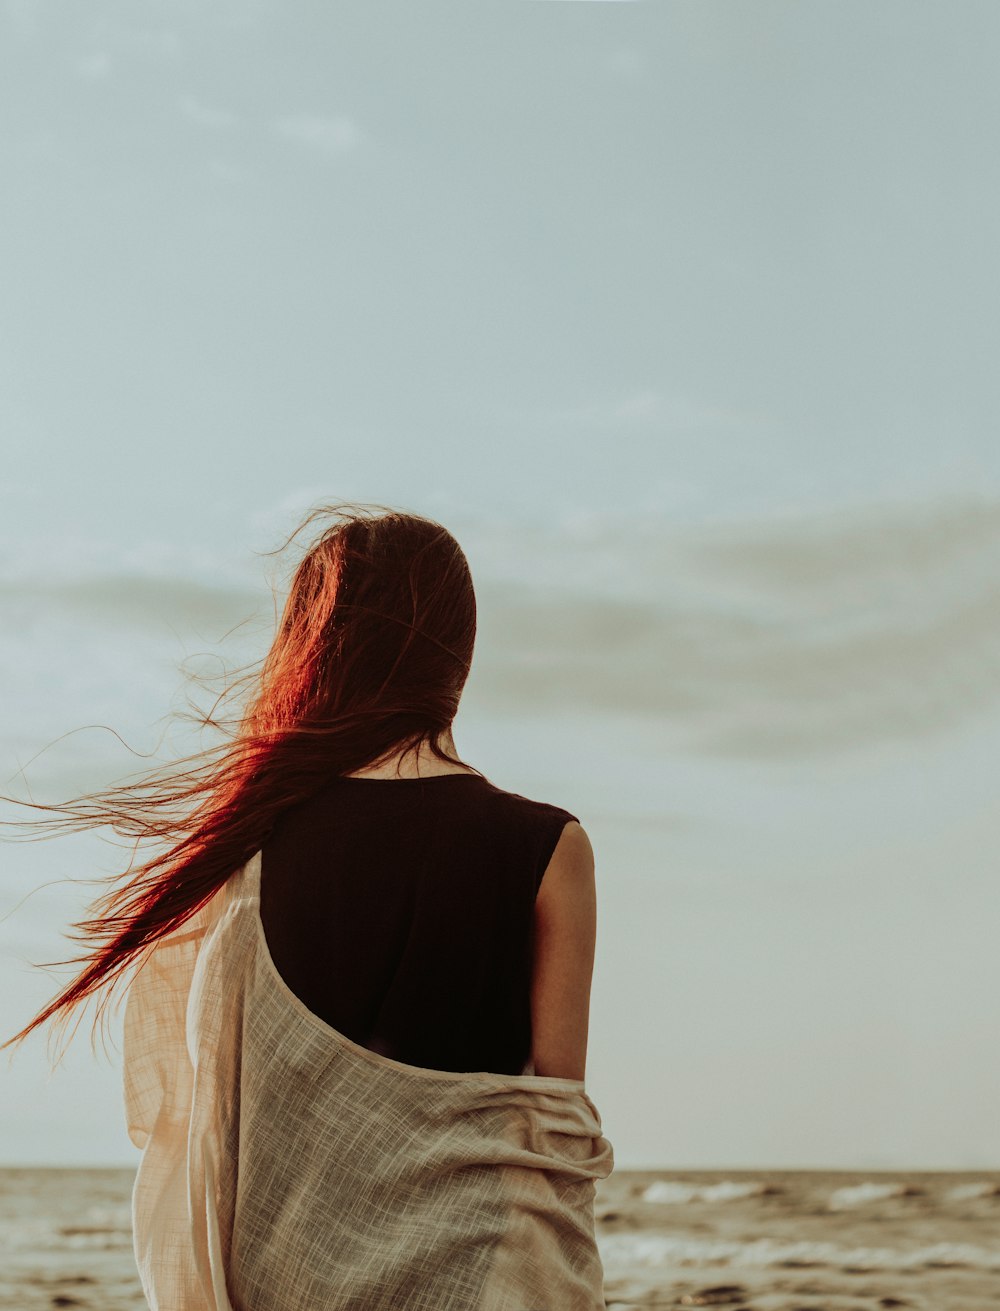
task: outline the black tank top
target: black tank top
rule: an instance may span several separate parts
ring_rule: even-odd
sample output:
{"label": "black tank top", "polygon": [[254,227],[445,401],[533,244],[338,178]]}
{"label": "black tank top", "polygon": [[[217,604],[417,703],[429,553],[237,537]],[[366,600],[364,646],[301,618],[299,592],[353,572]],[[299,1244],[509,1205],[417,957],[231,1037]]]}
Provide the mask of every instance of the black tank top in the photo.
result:
{"label": "black tank top", "polygon": [[260,912],[267,944],[279,974],[308,1008],[349,1039],[391,1059],[430,1069],[520,1074],[528,1071],[531,1052],[530,1003],[534,902],[541,880],[566,823],[578,818],[565,809],[505,791],[478,775],[455,773],[416,779],[337,778],[310,799],[283,812],[262,847]]}

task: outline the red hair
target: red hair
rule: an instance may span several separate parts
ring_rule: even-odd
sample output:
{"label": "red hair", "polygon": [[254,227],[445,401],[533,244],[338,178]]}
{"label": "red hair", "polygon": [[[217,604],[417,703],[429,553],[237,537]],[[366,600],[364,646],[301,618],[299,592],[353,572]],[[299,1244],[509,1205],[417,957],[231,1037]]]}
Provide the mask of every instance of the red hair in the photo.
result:
{"label": "red hair", "polygon": [[[342,503],[314,508],[277,551],[282,551],[315,518],[330,519],[296,567],[274,640],[264,660],[243,669],[198,724],[223,731],[224,743],[152,771],[137,781],[53,805],[2,798],[55,814],[26,824],[75,831],[111,825],[118,833],[167,846],[137,868],[94,881],[122,883],[93,902],[94,917],[76,922],[69,938],[91,944],[87,953],[54,964],[84,964],[80,974],[1,1049],[22,1041],[37,1027],[58,1014],[62,1026],[77,1005],[108,984],[198,910],[262,846],[280,812],[310,797],[334,777],[360,770],[427,742],[438,759],[464,765],[439,746],[453,719],[470,669],[476,630],[476,600],[467,560],[455,538],[436,521],[383,506]],[[215,708],[224,696],[243,706],[237,717],[217,718]],[[109,999],[110,988],[98,1006],[95,1028]]]}

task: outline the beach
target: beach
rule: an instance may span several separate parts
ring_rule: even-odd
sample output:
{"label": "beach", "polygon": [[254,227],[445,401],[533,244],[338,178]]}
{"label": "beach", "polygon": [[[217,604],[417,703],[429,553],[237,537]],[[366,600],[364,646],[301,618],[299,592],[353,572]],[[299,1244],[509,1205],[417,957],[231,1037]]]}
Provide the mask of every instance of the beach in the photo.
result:
{"label": "beach", "polygon": [[[643,1308],[725,1307],[745,1311],[866,1311],[894,1307],[925,1311],[981,1311],[1000,1306],[1000,1172],[687,1171],[623,1169],[598,1182],[595,1206],[597,1240],[605,1269],[605,1298],[609,1311]],[[56,1307],[133,1311],[145,1307],[132,1252],[129,1215],[133,1169],[8,1168],[0,1170],[0,1311],[31,1311]]]}
{"label": "beach", "polygon": [[602,1181],[595,1209],[608,1308],[715,1306],[760,1311],[857,1311],[894,1307],[926,1311],[979,1311],[1000,1306],[1000,1173],[968,1172],[734,1171],[663,1172],[622,1170]]}

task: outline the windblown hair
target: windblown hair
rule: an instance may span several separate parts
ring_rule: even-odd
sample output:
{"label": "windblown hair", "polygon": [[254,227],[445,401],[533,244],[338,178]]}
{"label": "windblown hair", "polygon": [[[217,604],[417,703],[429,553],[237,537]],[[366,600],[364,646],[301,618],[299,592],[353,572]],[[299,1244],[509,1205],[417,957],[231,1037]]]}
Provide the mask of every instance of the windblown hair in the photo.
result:
{"label": "windblown hair", "polygon": [[[79,975],[1,1049],[17,1043],[58,1013],[60,1028],[80,1002],[117,980],[131,963],[139,968],[153,944],[182,925],[261,847],[281,812],[309,798],[336,777],[383,763],[426,742],[438,759],[472,768],[444,751],[439,743],[455,716],[471,664],[476,630],[476,599],[466,557],[454,537],[434,520],[381,506],[345,502],[313,509],[275,553],[281,553],[314,519],[328,520],[295,569],[274,641],[263,660],[239,670],[208,713],[194,716],[200,726],[221,730],[222,743],[152,771],[135,781],[54,805],[3,798],[54,814],[25,824],[76,832],[110,825],[115,832],[167,847],[137,867],[93,881],[123,883],[92,902],[93,917],[74,923],[70,939],[90,944],[87,953],[51,964],[84,966]],[[224,719],[214,712],[225,697],[236,703],[237,713]],[[94,1025],[103,1015],[112,990],[105,990]]]}

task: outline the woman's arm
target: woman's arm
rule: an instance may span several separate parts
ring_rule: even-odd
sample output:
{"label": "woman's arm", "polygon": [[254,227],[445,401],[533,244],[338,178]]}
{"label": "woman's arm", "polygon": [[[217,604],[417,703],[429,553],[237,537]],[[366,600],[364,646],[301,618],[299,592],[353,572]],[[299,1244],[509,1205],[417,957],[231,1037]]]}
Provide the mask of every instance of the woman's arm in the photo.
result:
{"label": "woman's arm", "polygon": [[578,821],[566,823],[541,882],[535,903],[534,920],[535,933],[531,1000],[532,1022],[532,1061],[535,1074],[584,1080],[588,1035],[590,994],[596,943],[596,894],[594,853],[587,833]]}

